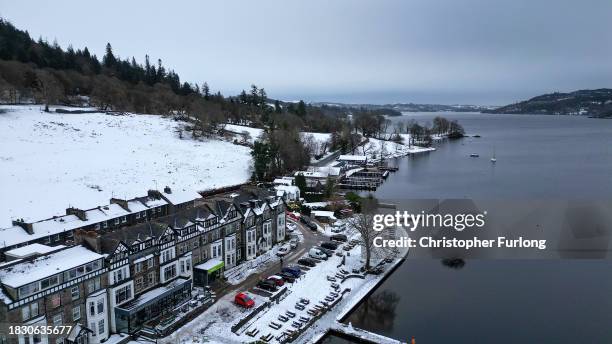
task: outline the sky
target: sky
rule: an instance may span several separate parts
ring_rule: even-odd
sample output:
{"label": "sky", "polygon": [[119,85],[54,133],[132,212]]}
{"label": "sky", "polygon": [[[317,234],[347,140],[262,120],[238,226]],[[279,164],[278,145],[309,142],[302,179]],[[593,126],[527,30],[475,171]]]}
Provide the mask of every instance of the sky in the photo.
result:
{"label": "sky", "polygon": [[145,54],[175,70],[183,80],[200,84],[207,81],[213,90],[232,96],[254,84],[265,88],[270,97],[284,100],[329,101],[352,103],[390,103],[401,102],[456,104],[502,105],[545,93],[592,88],[612,87],[612,0],[358,0],[192,1],[123,1],[108,0],[101,2],[65,1],[0,0],[0,15],[35,38],[42,37],[66,47],[71,44],[76,48],[87,47],[99,56],[103,54],[106,43],[110,42],[116,55],[144,61]]}

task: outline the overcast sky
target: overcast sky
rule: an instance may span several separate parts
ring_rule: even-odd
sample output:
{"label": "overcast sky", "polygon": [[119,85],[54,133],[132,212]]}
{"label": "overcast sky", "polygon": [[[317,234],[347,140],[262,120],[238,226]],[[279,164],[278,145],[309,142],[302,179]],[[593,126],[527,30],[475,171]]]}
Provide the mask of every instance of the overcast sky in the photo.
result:
{"label": "overcast sky", "polygon": [[329,101],[386,103],[393,102],[503,104],[544,93],[589,88],[612,87],[612,0],[414,0],[383,1],[379,0],[229,1],[60,1],[0,0],[0,15],[37,38],[41,36],[64,46],[84,47],[101,56],[106,42],[111,42],[115,53],[123,57],[133,57],[142,62],[146,53],[154,60],[161,58],[165,65],[176,70],[184,81],[201,83],[207,80],[212,89],[233,95],[253,83],[266,88],[269,96],[287,100]]}

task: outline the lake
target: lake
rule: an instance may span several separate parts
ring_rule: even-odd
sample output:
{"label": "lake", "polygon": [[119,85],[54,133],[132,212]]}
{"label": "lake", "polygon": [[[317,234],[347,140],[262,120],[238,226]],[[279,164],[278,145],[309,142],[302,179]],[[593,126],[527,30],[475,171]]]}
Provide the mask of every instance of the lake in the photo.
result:
{"label": "lake", "polygon": [[[420,343],[612,343],[610,324],[612,317],[612,260],[543,259],[539,260],[503,259],[471,259],[460,269],[451,269],[441,264],[439,260],[411,257],[350,315],[349,320],[353,325],[405,341],[413,337]],[[400,170],[392,175],[374,195],[382,199],[460,198],[502,200],[611,200],[612,189],[612,121],[567,116],[463,114],[441,114],[459,121],[470,135],[479,134],[481,138],[469,138],[441,143],[436,152],[394,160]],[[414,119],[423,123],[430,122],[436,114],[407,114],[392,121]],[[327,338],[325,343],[341,343],[333,338]],[[496,165],[489,161],[494,153],[497,159]],[[480,158],[469,158],[470,153],[478,153]]]}

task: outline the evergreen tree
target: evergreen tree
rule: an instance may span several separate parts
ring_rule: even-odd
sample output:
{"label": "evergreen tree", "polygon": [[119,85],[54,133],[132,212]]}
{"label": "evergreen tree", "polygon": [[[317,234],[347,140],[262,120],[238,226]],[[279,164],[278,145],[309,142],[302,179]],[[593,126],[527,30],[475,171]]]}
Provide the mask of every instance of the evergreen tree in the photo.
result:
{"label": "evergreen tree", "polygon": [[105,67],[109,68],[115,65],[117,61],[112,51],[111,43],[107,43],[106,47],[106,51],[104,56],[103,59],[103,63]]}
{"label": "evergreen tree", "polygon": [[202,93],[204,97],[205,100],[209,100],[210,98],[210,89],[208,84],[206,83],[208,82],[204,82],[202,86]]}
{"label": "evergreen tree", "polygon": [[280,105],[280,103],[277,99],[274,104],[275,112],[278,113],[282,113],[282,109]]}
{"label": "evergreen tree", "polygon": [[296,112],[297,115],[303,118],[304,117],[306,116],[306,108],[305,104],[303,100],[300,100],[297,107]]}

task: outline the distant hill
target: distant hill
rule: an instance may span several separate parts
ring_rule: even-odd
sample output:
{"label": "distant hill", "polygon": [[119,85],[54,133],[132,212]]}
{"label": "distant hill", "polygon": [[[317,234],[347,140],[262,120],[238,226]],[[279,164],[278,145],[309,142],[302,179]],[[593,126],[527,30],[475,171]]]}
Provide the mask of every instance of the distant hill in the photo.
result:
{"label": "distant hill", "polygon": [[496,107],[491,107],[471,105],[451,105],[429,104],[400,103],[377,105],[379,104],[349,104],[328,102],[314,103],[320,106],[333,106],[347,108],[356,108],[372,110],[379,110],[385,112],[385,115],[392,116],[397,116],[401,115],[401,112],[481,112],[494,109]]}
{"label": "distant hill", "polygon": [[581,90],[568,93],[555,93],[547,94],[535,97],[528,100],[494,109],[482,112],[493,113],[522,114],[538,114],[561,115],[583,115],[602,118],[607,117],[612,117],[612,89],[598,89],[594,90]]}

